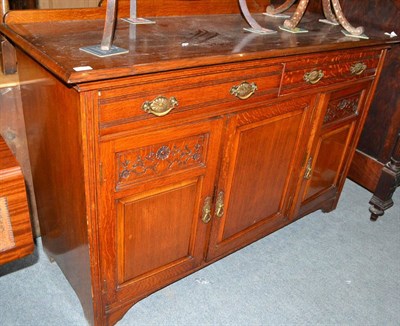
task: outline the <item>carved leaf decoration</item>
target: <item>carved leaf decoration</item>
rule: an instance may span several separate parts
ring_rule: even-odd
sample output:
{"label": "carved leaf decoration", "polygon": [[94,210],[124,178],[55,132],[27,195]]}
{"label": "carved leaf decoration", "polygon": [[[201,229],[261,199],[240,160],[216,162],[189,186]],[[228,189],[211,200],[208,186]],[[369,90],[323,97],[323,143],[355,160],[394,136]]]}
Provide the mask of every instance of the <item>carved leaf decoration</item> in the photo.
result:
{"label": "carved leaf decoration", "polygon": [[121,186],[140,181],[144,178],[156,177],[195,167],[205,167],[205,154],[207,149],[208,135],[206,134],[183,139],[176,140],[163,144],[157,144],[121,152],[116,154],[117,168],[117,186]]}
{"label": "carved leaf decoration", "polygon": [[360,93],[349,97],[343,98],[330,102],[327,109],[324,119],[324,124],[339,120],[345,118],[352,116],[358,116],[358,106],[360,97]]}

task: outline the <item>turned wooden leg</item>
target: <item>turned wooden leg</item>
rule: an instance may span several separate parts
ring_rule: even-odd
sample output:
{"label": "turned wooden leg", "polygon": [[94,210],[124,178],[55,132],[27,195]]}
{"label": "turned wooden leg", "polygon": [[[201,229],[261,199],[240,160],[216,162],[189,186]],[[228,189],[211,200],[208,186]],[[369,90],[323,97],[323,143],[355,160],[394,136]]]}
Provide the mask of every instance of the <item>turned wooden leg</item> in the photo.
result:
{"label": "turned wooden leg", "polygon": [[337,20],[345,30],[349,32],[351,34],[358,36],[364,33],[364,28],[360,26],[356,28],[351,25],[347,20],[344,15],[342,9],[340,5],[339,0],[331,0],[333,8],[335,12]]}
{"label": "turned wooden leg", "polygon": [[333,23],[337,23],[336,17],[332,11],[331,4],[331,0],[322,0],[323,8],[324,15],[327,20]]}
{"label": "turned wooden leg", "polygon": [[293,5],[296,0],[286,0],[284,3],[276,8],[275,9],[274,5],[269,5],[266,10],[267,13],[272,15],[279,14],[287,10]]}
{"label": "turned wooden leg", "polygon": [[300,1],[293,15],[290,19],[284,21],[284,22],[283,26],[289,29],[293,29],[297,26],[304,14],[306,9],[309,2],[309,0],[300,0]]}
{"label": "turned wooden leg", "polygon": [[394,149],[392,155],[390,162],[383,167],[381,176],[379,180],[375,191],[369,203],[372,205],[369,210],[371,213],[371,220],[376,221],[378,217],[384,215],[384,211],[394,205],[392,198],[394,191],[395,193],[396,188],[400,186],[400,133],[397,137],[396,145]]}

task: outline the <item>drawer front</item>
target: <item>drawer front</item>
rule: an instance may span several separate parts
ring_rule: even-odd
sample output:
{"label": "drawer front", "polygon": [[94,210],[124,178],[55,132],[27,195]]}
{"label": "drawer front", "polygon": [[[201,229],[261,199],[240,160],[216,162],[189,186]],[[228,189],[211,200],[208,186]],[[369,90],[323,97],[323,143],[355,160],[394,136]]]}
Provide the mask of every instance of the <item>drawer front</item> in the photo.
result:
{"label": "drawer front", "polygon": [[282,85],[280,95],[284,95],[328,85],[354,80],[367,77],[375,76],[378,63],[381,55],[381,51],[367,51],[363,52],[337,53],[324,56],[310,56],[307,58],[287,63],[285,69],[282,81]]}
{"label": "drawer front", "polygon": [[[260,64],[248,63],[240,65],[228,65],[221,68],[194,69],[177,73],[167,73],[154,77],[149,76],[133,80],[129,86],[101,90],[99,98],[99,120],[101,129],[111,129],[116,126],[127,125],[132,128],[132,123],[139,122],[143,125],[169,121],[190,116],[194,113],[203,113],[210,110],[214,113],[218,110],[236,105],[240,105],[277,97],[283,65],[264,66]],[[248,98],[241,99],[234,95],[231,90],[235,85],[238,93]],[[158,110],[161,116],[152,113],[153,109]]]}
{"label": "drawer front", "polygon": [[[116,177],[116,189],[119,190],[143,181],[148,182],[154,179],[179,173],[189,170],[202,169],[206,168],[206,154],[208,150],[209,138],[209,134],[205,132],[178,139],[173,139],[157,143],[153,143],[138,147],[120,151],[115,155]],[[133,141],[130,143],[138,143]]]}

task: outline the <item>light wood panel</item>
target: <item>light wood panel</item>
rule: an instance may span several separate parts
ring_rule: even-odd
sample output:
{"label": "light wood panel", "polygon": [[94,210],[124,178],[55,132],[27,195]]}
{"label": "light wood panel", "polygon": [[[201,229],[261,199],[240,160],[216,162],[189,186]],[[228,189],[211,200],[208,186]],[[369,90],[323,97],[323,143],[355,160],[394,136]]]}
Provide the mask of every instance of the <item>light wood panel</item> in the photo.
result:
{"label": "light wood panel", "polygon": [[10,236],[9,240],[4,242],[4,246],[0,250],[0,265],[26,256],[33,253],[34,247],[32,232],[27,201],[24,179],[20,168],[15,158],[1,136],[0,138],[0,197],[2,201],[1,208],[1,221],[0,226],[2,229],[1,236],[6,233]]}

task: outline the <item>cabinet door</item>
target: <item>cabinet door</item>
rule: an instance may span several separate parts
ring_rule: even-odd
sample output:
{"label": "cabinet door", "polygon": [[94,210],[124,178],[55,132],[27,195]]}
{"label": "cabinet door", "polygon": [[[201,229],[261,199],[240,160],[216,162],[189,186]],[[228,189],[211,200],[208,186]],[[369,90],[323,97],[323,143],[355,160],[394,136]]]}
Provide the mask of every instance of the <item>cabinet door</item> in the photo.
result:
{"label": "cabinet door", "polygon": [[[119,301],[139,299],[151,292],[183,276],[200,265],[204,258],[207,225],[214,186],[222,126],[222,121],[218,119],[156,131],[106,142],[100,145],[102,173],[99,189],[100,214],[99,229],[102,284],[109,310]],[[208,204],[208,209],[203,209],[204,204]]]}
{"label": "cabinet door", "polygon": [[311,98],[307,97],[284,102],[267,107],[249,110],[232,116],[227,119],[227,128],[220,177],[215,200],[215,210],[207,259],[209,260],[237,249],[267,234],[288,223],[288,213],[294,193],[295,184],[299,181],[301,166],[301,159],[304,155],[309,131]]}
{"label": "cabinet door", "polygon": [[307,159],[301,193],[298,217],[304,215],[310,212],[321,208],[325,211],[330,211],[335,207],[342,187],[343,186],[359,135],[358,127],[359,123],[362,119],[366,98],[369,88],[370,83],[364,83],[352,87],[324,94],[320,103],[321,113],[318,131],[310,154]]}

